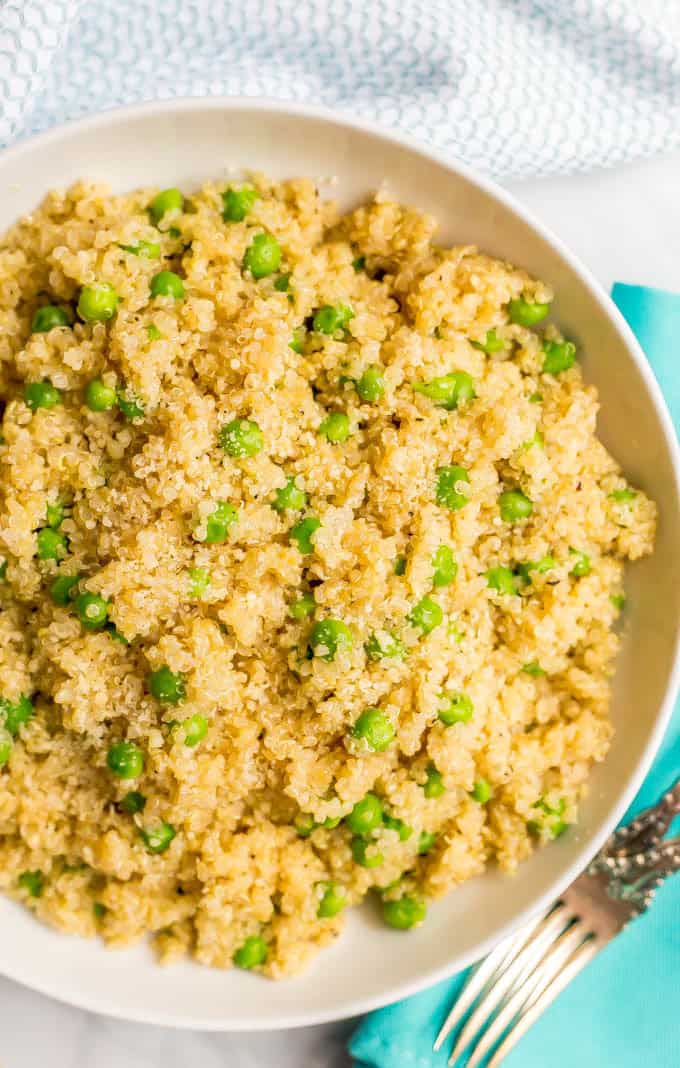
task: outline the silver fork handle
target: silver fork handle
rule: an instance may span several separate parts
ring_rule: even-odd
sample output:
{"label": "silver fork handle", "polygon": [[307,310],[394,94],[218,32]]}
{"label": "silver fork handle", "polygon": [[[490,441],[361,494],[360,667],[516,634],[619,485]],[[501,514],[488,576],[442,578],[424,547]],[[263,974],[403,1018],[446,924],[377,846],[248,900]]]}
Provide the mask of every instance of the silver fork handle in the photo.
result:
{"label": "silver fork handle", "polygon": [[680,778],[666,792],[658,802],[639,813],[631,822],[617,829],[603,851],[604,854],[611,857],[643,852],[656,845],[664,838],[673,820],[680,812]]}

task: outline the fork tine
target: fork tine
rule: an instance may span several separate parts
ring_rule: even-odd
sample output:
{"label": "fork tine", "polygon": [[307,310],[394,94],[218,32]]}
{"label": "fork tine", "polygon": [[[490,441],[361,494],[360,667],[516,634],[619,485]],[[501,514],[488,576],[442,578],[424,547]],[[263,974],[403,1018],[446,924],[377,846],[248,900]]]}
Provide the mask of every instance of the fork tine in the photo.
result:
{"label": "fork tine", "polygon": [[580,921],[566,929],[548,950],[543,958],[510,995],[488,1027],[481,1035],[469,1058],[466,1068],[474,1068],[493,1047],[503,1035],[506,1029],[524,1006],[529,1007],[558,974],[575,951],[590,934],[589,928]]}
{"label": "fork tine", "polygon": [[572,980],[585,965],[594,957],[601,947],[595,939],[582,943],[563,969],[547,987],[527,1006],[514,1025],[508,1032],[488,1063],[487,1068],[498,1068],[511,1050],[536,1021],[545,1009]]}
{"label": "fork tine", "polygon": [[492,973],[503,964],[508,952],[507,942],[503,940],[488,957],[484,959],[472,970],[453,1005],[437,1036],[433,1045],[433,1052],[437,1052],[448,1035],[460,1020],[486,983]]}
{"label": "fork tine", "polygon": [[529,973],[543,956],[550,945],[558,936],[570,915],[564,904],[560,902],[541,922],[536,930],[507,968],[496,976],[490,986],[484,992],[480,1000],[465,1024],[455,1044],[449,1062],[451,1066],[469,1044],[483,1024],[509,990]]}
{"label": "fork tine", "polygon": [[433,1051],[437,1052],[443,1043],[497,969],[500,969],[518,952],[544,917],[538,917],[523,926],[512,935],[505,939],[484,959],[472,970],[460,992],[449,1014],[441,1027],[433,1046]]}

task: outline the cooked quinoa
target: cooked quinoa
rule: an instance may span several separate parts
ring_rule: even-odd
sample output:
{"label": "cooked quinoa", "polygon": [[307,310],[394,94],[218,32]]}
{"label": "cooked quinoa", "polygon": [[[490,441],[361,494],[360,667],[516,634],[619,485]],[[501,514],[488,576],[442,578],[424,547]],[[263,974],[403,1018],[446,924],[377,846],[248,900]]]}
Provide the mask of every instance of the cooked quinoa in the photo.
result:
{"label": "cooked quinoa", "polygon": [[496,863],[507,872],[574,821],[593,763],[605,758],[612,732],[607,706],[623,595],[623,565],[652,551],[656,506],[628,483],[596,435],[597,394],[583,382],[575,349],[550,322],[550,287],[470,246],[444,249],[433,243],[436,221],[380,195],[344,217],[307,179],[275,183],[256,175],[246,185],[209,184],[193,195],[147,189],[120,196],[87,182],[53,193],[0,242],[0,793],[0,888],[64,931],[124,945],[150,934],[164,962],[188,953],[209,966],[255,968],[276,979],[297,971],[342,929],[344,912],[369,894],[389,925],[405,929],[425,919],[425,904]]}

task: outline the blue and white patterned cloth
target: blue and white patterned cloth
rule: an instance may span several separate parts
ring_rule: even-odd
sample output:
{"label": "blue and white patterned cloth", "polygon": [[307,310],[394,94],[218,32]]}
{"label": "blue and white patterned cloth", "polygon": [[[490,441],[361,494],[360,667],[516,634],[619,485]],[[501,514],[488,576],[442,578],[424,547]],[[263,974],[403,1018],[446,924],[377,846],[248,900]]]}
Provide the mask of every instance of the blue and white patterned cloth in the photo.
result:
{"label": "blue and white patterned cloth", "polygon": [[69,118],[144,99],[209,95],[259,95],[327,105],[404,130],[498,177],[580,171],[680,147],[680,0],[161,0],[0,0],[0,145]]}

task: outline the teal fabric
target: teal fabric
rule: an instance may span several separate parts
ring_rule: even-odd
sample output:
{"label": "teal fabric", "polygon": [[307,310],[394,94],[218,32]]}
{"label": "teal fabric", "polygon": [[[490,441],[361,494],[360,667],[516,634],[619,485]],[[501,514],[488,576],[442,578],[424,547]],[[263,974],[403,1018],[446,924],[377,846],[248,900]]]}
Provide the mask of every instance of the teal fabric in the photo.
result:
{"label": "teal fabric", "polygon": [[[680,1063],[680,875],[662,886],[653,909],[634,923],[591,963],[539,1020],[507,1059],[508,1068],[595,1068],[601,1064],[618,1068],[676,1068]],[[360,1065],[375,1068],[444,1068],[451,1048],[451,1038],[437,1055],[432,1053],[432,1043],[466,974],[461,974],[411,998],[376,1011],[364,1019],[350,1041],[350,1051]],[[677,430],[680,426],[680,296],[664,291],[616,283],[611,294],[640,341],[666,397]],[[659,754],[630,812],[654,802],[680,772],[680,702]]]}

